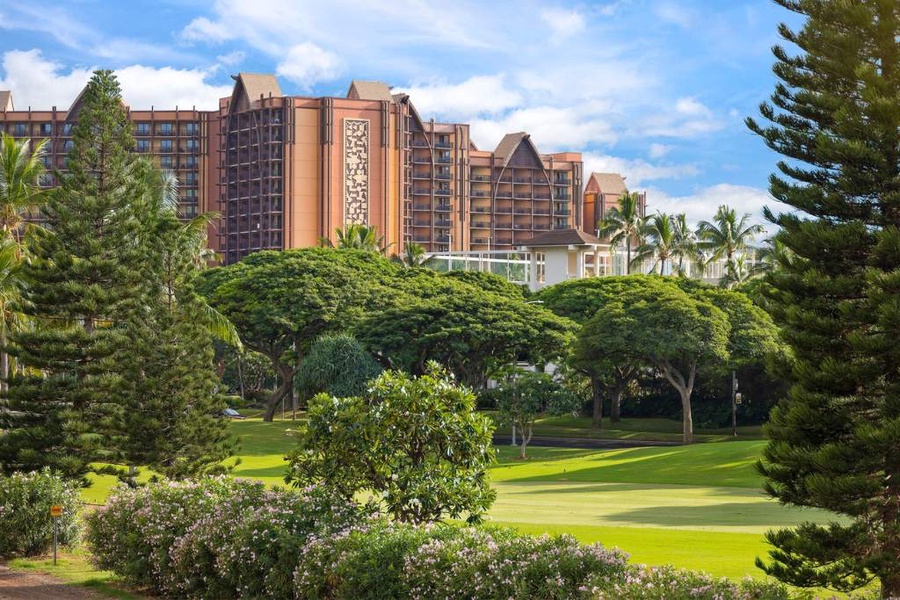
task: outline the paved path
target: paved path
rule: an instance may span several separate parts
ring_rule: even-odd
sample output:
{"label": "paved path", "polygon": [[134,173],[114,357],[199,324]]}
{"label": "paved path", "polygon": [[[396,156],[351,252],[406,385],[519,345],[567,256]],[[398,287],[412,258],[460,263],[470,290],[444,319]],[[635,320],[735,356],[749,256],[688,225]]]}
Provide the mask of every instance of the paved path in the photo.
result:
{"label": "paved path", "polygon": [[0,600],[102,600],[104,597],[84,588],[66,585],[60,580],[54,577],[44,574],[25,571],[14,571],[4,565],[0,565]]}

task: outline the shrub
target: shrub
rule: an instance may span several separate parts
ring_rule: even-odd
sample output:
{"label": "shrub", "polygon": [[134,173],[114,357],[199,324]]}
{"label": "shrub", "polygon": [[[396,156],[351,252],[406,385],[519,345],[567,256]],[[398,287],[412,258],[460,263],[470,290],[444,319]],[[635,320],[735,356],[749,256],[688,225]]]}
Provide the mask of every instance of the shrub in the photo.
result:
{"label": "shrub", "polygon": [[666,567],[632,568],[624,583],[616,583],[612,587],[601,586],[601,593],[597,596],[598,600],[660,600],[683,599],[714,600],[788,600],[789,596],[786,586],[776,583],[762,582],[747,578],[737,584],[725,578],[716,579],[702,573]]}
{"label": "shrub", "polygon": [[133,489],[121,486],[115,489],[104,507],[86,516],[86,539],[93,553],[98,568],[113,571],[130,584],[165,593],[164,583],[173,581],[170,552],[177,540],[186,534],[191,527],[205,515],[214,513],[219,506],[248,486],[255,487],[257,483],[218,476],[193,482],[166,482]]}
{"label": "shrub", "polygon": [[10,476],[0,476],[0,557],[29,556],[44,553],[52,547],[53,533],[53,519],[50,514],[50,506],[55,505],[63,506],[63,514],[58,519],[58,542],[63,545],[70,545],[78,541],[80,531],[79,516],[82,505],[77,485],[50,473],[48,468],[38,472],[16,473]]}

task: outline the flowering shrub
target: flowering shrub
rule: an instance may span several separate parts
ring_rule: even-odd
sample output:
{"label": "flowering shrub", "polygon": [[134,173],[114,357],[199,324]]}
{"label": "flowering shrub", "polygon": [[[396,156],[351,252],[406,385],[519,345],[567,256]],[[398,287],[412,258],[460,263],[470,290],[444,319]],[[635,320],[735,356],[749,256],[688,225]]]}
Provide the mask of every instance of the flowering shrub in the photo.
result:
{"label": "flowering shrub", "polygon": [[26,473],[15,473],[8,477],[0,475],[0,557],[27,556],[41,554],[51,548],[53,536],[53,519],[50,514],[50,506],[55,505],[63,506],[63,514],[58,519],[58,543],[69,546],[78,540],[80,531],[79,516],[82,505],[77,487],[74,483],[63,480],[46,469],[38,472]]}
{"label": "flowering shrub", "polygon": [[166,482],[133,489],[121,486],[115,489],[104,507],[86,516],[86,538],[99,568],[115,572],[128,582],[160,593],[169,592],[164,584],[174,581],[170,552],[180,538],[204,516],[213,512],[228,499],[241,493],[242,489],[260,485],[248,481],[219,477],[205,479],[195,482]]}
{"label": "flowering shrub", "polygon": [[405,565],[411,596],[421,598],[446,597],[511,598],[564,598],[593,597],[595,591],[586,583],[590,580],[597,583],[623,580],[628,558],[620,551],[604,549],[600,544],[581,545],[571,536],[534,536],[522,535],[508,529],[475,529],[460,529],[458,535],[448,540],[431,539],[408,558]]}
{"label": "flowering shrub", "polygon": [[660,600],[683,599],[718,600],[788,600],[789,596],[787,589],[779,583],[762,582],[747,578],[737,584],[725,578],[716,579],[704,574],[666,566],[662,567],[639,568],[633,567],[628,574],[624,583],[616,583],[610,588],[604,587],[602,592],[596,597],[600,600]]}
{"label": "flowering shrub", "polygon": [[149,589],[165,597],[218,598],[253,597],[292,598],[297,558],[310,533],[322,535],[364,521],[371,508],[340,500],[320,489],[310,487],[301,491],[277,489],[268,491],[260,482],[225,478],[209,478],[194,482],[168,482],[135,489],[119,488],[110,498],[106,506],[87,518],[87,537],[98,567],[114,571],[129,582]]}

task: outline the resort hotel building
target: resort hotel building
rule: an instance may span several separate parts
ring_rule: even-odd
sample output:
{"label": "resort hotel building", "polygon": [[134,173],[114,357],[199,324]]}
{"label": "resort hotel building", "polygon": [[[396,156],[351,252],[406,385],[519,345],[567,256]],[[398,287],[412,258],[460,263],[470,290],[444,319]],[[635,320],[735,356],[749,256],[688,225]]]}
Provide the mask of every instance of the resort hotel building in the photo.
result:
{"label": "resort hotel building", "polygon": [[[620,175],[593,173],[585,180],[580,152],[541,153],[535,141],[525,132],[508,133],[494,149],[479,149],[471,139],[469,124],[423,120],[408,95],[395,93],[383,82],[353,81],[345,98],[285,96],[273,74],[238,73],[231,96],[220,100],[217,111],[171,108],[128,109],[136,143],[135,151],[152,157],[161,168],[173,171],[180,183],[180,213],[185,219],[210,210],[222,215],[208,242],[228,265],[257,250],[315,246],[349,223],[374,226],[393,252],[401,253],[406,243],[416,242],[432,253],[516,251],[533,239],[549,232],[572,230],[594,235],[598,222],[626,190]],[[78,118],[81,96],[67,109],[15,109],[12,92],[0,90],[0,129],[17,138],[49,139],[48,152],[43,160],[50,171],[65,171],[73,124]]]}

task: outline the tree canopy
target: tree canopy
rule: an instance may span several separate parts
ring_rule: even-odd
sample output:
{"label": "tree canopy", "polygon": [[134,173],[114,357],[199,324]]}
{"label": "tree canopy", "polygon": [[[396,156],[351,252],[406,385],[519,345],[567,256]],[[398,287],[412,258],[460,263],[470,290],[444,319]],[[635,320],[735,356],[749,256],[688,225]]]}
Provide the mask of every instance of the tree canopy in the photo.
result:
{"label": "tree canopy", "polygon": [[775,46],[773,71],[779,80],[769,102],[760,106],[761,123],[751,117],[746,123],[769,147],[783,156],[770,180],[771,196],[795,210],[768,217],[780,227],[775,239],[786,248],[763,291],[793,353],[793,386],[787,398],[775,409],[765,431],[770,439],[760,466],[769,494],[786,504],[827,509],[844,518],[825,525],[810,524],[768,533],[771,561],[758,563],[767,573],[796,586],[821,586],[847,591],[879,581],[883,598],[900,597],[900,454],[900,360],[897,300],[900,295],[900,108],[900,4],[890,0],[861,0],[854,2],[824,2],[820,0],[777,0],[778,4],[804,18],[799,30],[781,24],[778,31],[788,46]]}

